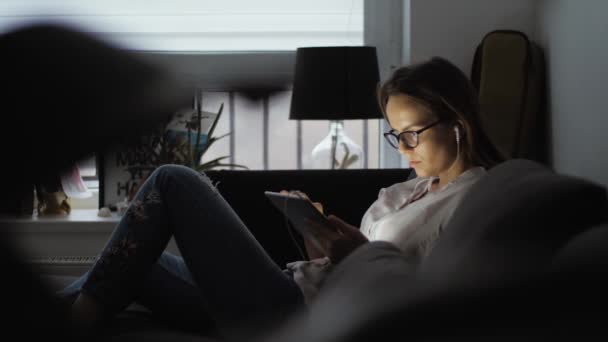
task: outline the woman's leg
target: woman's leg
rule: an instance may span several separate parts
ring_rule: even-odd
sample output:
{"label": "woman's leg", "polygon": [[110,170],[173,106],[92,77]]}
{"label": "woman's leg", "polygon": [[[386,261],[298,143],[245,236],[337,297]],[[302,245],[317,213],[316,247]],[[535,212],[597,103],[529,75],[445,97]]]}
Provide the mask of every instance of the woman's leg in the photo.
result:
{"label": "woman's leg", "polygon": [[205,301],[200,290],[196,285],[189,271],[182,258],[166,252],[161,255],[156,264],[146,278],[145,284],[135,299],[135,302],[151,310],[153,315],[170,326],[194,332],[203,332],[207,334],[216,330],[215,323],[206,310]]}
{"label": "woman's leg", "polygon": [[118,225],[82,287],[82,293],[100,303],[106,315],[112,315],[121,310],[133,300],[144,286],[143,282],[173,235],[185,262],[204,300],[205,309],[215,321],[220,331],[226,332],[252,322],[258,327],[264,327],[279,322],[302,304],[301,292],[291,278],[287,277],[265,252],[207,177],[183,166],[170,165],[158,168],[143,185]]}
{"label": "woman's leg", "polygon": [[[143,286],[138,292],[133,301],[151,310],[153,315],[171,326],[195,332],[203,332],[207,334],[214,331],[216,327],[214,322],[205,308],[204,299],[199,289],[194,282],[191,274],[181,257],[164,252],[147,275]],[[56,294],[67,304],[72,303],[81,291],[82,286],[89,277],[90,272],[89,271]]]}

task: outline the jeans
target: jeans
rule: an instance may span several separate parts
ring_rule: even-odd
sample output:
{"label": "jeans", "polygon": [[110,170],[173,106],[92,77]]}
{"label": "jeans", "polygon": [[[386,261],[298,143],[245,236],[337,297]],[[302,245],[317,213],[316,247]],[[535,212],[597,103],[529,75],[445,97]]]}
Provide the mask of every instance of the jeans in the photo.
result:
{"label": "jeans", "polygon": [[[155,314],[182,325],[216,327],[222,335],[229,334],[240,328],[245,335],[254,330],[265,330],[275,326],[303,306],[303,296],[298,286],[289,275],[281,270],[268,255],[207,177],[186,167],[175,165],[164,165],[155,170],[144,183],[115,229],[95,264],[81,277],[62,291],[61,296],[74,296],[80,292],[90,295],[103,305],[109,316],[115,315],[131,303],[136,302],[148,308]],[[182,258],[163,251],[173,235]]]}

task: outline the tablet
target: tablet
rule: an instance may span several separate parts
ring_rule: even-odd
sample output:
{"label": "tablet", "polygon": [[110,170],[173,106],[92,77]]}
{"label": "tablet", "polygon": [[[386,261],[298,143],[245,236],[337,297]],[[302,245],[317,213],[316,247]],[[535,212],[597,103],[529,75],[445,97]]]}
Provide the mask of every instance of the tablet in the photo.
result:
{"label": "tablet", "polygon": [[308,237],[315,246],[321,250],[324,250],[316,233],[305,224],[305,219],[309,219],[324,224],[328,227],[332,227],[326,216],[321,213],[312,203],[309,199],[299,197],[295,195],[290,195],[282,194],[277,192],[265,191],[265,195],[273,204],[273,205],[285,215],[295,229],[304,236]]}

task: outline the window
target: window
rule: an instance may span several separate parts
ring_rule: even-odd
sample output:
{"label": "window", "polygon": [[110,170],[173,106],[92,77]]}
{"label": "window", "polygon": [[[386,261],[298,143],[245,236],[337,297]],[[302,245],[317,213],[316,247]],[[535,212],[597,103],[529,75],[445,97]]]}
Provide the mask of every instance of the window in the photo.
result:
{"label": "window", "polygon": [[[282,169],[311,168],[310,159],[311,151],[329,132],[329,121],[300,121],[288,120],[291,91],[278,91],[258,100],[253,100],[237,92],[203,92],[202,99],[203,110],[215,113],[223,102],[226,110],[218,123],[215,133],[216,137],[232,131],[234,134],[215,143],[203,157],[203,161],[209,160],[230,154],[230,162],[245,165],[251,169]],[[369,168],[379,168],[378,145],[379,120],[347,120],[345,124],[345,130],[350,138],[365,149],[368,157],[365,163]]]}
{"label": "window", "polygon": [[275,0],[250,1],[246,0],[175,0],[171,1],[149,0],[107,0],[103,1],[89,0],[5,0],[0,3],[0,27],[6,29],[36,21],[51,21],[66,22],[110,40],[129,49],[149,51],[178,51],[182,52],[205,51],[288,51],[300,46],[363,45],[363,0],[311,0],[303,2]]}
{"label": "window", "polygon": [[[216,112],[221,102],[225,103],[225,112],[216,131],[217,136],[231,131],[235,134],[218,142],[206,154],[202,160],[230,154],[232,163],[243,164],[253,169],[273,169],[306,168],[311,149],[329,132],[329,122],[296,122],[288,120],[290,93],[289,89],[296,48],[302,46],[372,45],[378,48],[382,75],[385,64],[398,65],[401,54],[401,38],[385,41],[386,32],[395,29],[400,32],[402,0],[393,0],[380,2],[365,0],[312,0],[303,2],[272,0],[255,1],[239,0],[214,1],[204,0],[146,1],[40,0],[5,0],[0,3],[0,32],[36,21],[49,21],[66,22],[125,48],[137,51],[147,58],[171,68],[184,82],[203,91],[203,109]],[[365,122],[345,122],[346,133],[367,151],[366,167],[394,167],[399,165],[386,163],[385,150],[380,131],[385,129],[379,119]],[[262,86],[270,90],[267,95],[255,101],[248,99],[238,88],[249,85]],[[81,168],[86,181],[95,182],[95,175],[86,176]]]}

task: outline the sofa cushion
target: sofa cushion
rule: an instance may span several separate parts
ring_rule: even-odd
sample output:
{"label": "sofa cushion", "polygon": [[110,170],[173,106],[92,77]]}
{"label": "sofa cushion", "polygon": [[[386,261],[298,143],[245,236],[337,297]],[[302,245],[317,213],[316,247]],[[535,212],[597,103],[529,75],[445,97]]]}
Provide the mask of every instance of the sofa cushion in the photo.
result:
{"label": "sofa cushion", "polygon": [[608,273],[608,223],[605,223],[592,228],[570,240],[565,246],[558,251],[552,261],[550,272],[570,272],[583,274],[584,273],[591,274],[596,272],[601,274]]}
{"label": "sofa cushion", "polygon": [[400,301],[405,297],[414,298],[420,292],[414,280],[416,268],[395,245],[384,241],[373,241],[358,248],[338,264],[334,268],[325,281],[321,290],[307,311],[293,318],[290,322],[267,337],[264,341],[289,341],[293,342],[306,341],[328,341],[351,340],[353,333],[358,332],[360,327],[366,326],[373,318],[378,317],[385,312],[390,304],[396,301]]}
{"label": "sofa cushion", "polygon": [[570,332],[581,334],[601,331],[605,335],[605,319],[608,309],[608,222],[584,232],[573,239],[557,253],[550,267],[545,289],[546,302],[550,304],[547,311],[552,312],[554,317],[566,323]]}
{"label": "sofa cushion", "polygon": [[[552,261],[549,271],[549,275],[553,280],[553,288],[557,287],[561,290],[559,294],[561,306],[569,306],[572,312],[589,309],[602,312],[604,317],[608,309],[608,222],[586,231],[572,239],[557,253]],[[569,292],[568,300],[562,295]]]}
{"label": "sofa cushion", "polygon": [[438,281],[444,280],[453,285],[460,282],[473,283],[516,281],[547,267],[557,249],[564,245],[568,239],[603,220],[606,206],[606,189],[589,181],[555,173],[543,165],[528,160],[516,159],[507,161],[490,170],[487,175],[472,187],[456,211],[429,257],[421,264],[420,271],[424,276],[434,278]]}

